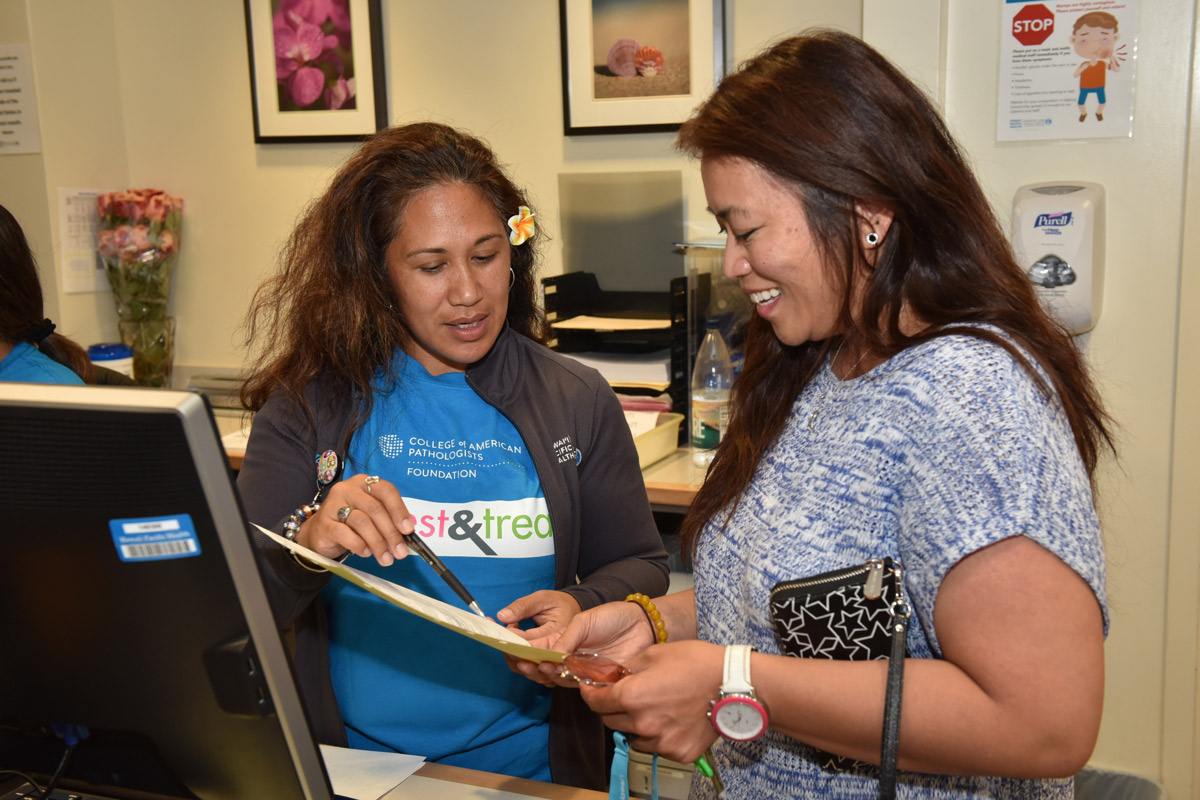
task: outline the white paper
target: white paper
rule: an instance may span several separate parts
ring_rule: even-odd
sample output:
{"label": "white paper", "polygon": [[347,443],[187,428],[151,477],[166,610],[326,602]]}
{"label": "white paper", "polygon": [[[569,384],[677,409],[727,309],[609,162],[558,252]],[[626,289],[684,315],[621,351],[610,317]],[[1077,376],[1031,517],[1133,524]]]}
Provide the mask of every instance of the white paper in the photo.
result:
{"label": "white paper", "polygon": [[97,248],[97,234],[99,222],[96,207],[98,191],[89,189],[72,189],[59,187],[58,192],[60,274],[65,294],[106,291],[110,289]]}
{"label": "white paper", "polygon": [[641,411],[625,410],[624,415],[634,437],[651,431],[656,427],[660,413],[659,411]]}
{"label": "white paper", "polygon": [[660,319],[603,317],[586,315],[582,315],[551,323],[554,328],[570,330],[623,331],[632,330],[658,330],[670,328],[670,320]]}
{"label": "white paper", "polygon": [[221,437],[223,448],[227,451],[234,451],[245,452],[248,443],[249,429],[243,429],[225,434]]}
{"label": "white paper", "polygon": [[0,44],[0,155],[7,155],[40,152],[40,132],[37,102],[27,45],[20,43]]}
{"label": "white paper", "polygon": [[418,770],[425,761],[424,757],[404,754],[350,749],[321,744],[320,751],[334,794],[355,800],[378,800]]}
{"label": "white paper", "polygon": [[597,370],[611,384],[621,386],[634,386],[650,388],[662,391],[670,386],[670,351],[665,349],[649,353],[633,354],[597,352],[572,352],[563,354]]}
{"label": "white paper", "polygon": [[[1132,135],[1138,32],[1138,0],[1008,0],[1002,4],[1001,44],[996,139],[1002,141],[1128,137]],[[1076,28],[1084,14],[1100,11],[1116,19],[1115,40],[1104,48],[1105,58],[1089,42],[1098,42],[1101,25]],[[1089,78],[1076,74],[1087,65],[1105,64],[1105,69]],[[1084,90],[1083,83],[1101,84]],[[1101,93],[1105,101],[1103,109],[1098,106]]]}
{"label": "white paper", "polygon": [[311,563],[321,566],[338,576],[420,617],[506,653],[529,661],[561,663],[564,653],[534,647],[511,630],[493,621],[406,588],[324,557],[261,526],[254,525],[263,533],[284,547],[302,556]]}

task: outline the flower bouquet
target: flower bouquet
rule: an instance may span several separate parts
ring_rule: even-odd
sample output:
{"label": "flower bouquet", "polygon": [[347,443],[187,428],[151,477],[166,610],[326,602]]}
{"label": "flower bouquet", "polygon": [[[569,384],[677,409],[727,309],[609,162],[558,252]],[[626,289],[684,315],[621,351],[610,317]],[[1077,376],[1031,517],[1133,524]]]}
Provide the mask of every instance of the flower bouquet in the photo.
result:
{"label": "flower bouquet", "polygon": [[102,194],[96,200],[99,218],[98,248],[115,301],[122,341],[134,351],[134,378],[140,385],[169,387],[174,348],[174,319],[167,314],[170,279],[178,253],[183,201],[156,189],[133,189]]}

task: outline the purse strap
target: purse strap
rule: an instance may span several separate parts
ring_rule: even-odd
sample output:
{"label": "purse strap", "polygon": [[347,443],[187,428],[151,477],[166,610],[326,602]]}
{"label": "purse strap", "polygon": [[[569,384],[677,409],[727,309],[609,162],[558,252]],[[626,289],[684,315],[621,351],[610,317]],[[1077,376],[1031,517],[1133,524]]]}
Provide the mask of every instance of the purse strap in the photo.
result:
{"label": "purse strap", "polygon": [[[879,800],[892,800],[895,796],[899,738],[900,717],[906,640],[910,611],[898,590],[896,599],[892,606],[892,634],[886,688],[880,767]],[[897,588],[900,588],[900,571],[896,569]]]}

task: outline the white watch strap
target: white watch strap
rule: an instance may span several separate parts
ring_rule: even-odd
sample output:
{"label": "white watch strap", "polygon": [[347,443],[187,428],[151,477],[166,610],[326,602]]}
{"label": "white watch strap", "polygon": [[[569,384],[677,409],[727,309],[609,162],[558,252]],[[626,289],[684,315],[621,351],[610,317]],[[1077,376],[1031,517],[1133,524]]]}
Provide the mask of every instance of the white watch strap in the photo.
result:
{"label": "white watch strap", "polygon": [[754,697],[754,690],[750,681],[750,658],[753,647],[742,644],[728,646],[725,652],[723,682],[721,689],[721,695],[726,696],[733,694],[742,694]]}

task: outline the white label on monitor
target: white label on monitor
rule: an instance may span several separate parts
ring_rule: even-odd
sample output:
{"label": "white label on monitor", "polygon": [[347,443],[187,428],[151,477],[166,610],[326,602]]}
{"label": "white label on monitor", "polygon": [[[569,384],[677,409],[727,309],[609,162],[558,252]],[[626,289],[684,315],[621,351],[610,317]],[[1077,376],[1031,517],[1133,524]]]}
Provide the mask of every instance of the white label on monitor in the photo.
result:
{"label": "white label on monitor", "polygon": [[188,513],[174,516],[110,520],[109,525],[118,554],[122,561],[131,562],[171,559],[200,555],[200,547],[193,523]]}

